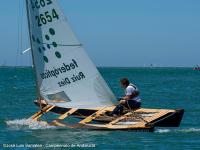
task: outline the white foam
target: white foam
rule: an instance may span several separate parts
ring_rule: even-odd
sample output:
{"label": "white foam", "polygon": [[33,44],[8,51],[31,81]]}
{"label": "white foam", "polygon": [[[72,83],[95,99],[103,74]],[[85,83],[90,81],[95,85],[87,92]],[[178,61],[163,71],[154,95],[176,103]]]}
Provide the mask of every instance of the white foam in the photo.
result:
{"label": "white foam", "polygon": [[182,129],[178,131],[182,132],[200,132],[200,128],[190,128],[186,129]]}
{"label": "white foam", "polygon": [[156,129],[155,132],[160,133],[164,133],[175,132],[188,133],[195,132],[193,133],[200,132],[200,128],[186,128],[184,129]]}
{"label": "white foam", "polygon": [[155,132],[160,133],[166,133],[170,132],[170,129],[156,129]]}
{"label": "white foam", "polygon": [[16,119],[14,120],[6,121],[6,124],[13,129],[17,129],[17,130],[25,128],[26,130],[27,128],[30,129],[34,130],[43,129],[54,129],[58,127],[54,126],[51,126],[49,125],[45,122],[40,121],[36,121],[29,119]]}

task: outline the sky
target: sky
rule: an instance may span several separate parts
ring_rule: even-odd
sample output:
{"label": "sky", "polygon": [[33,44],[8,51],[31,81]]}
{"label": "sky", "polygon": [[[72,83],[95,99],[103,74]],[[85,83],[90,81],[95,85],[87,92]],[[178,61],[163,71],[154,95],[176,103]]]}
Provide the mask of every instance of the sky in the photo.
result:
{"label": "sky", "polygon": [[[73,30],[83,45],[86,51],[90,57],[97,66],[133,67],[140,67],[147,66],[151,64],[162,67],[191,67],[200,63],[200,0],[115,0],[58,0]],[[25,6],[25,0],[1,0],[0,11],[0,65],[4,64],[13,66],[18,65],[26,66],[27,65],[31,65],[31,56],[29,52],[21,56],[20,52],[30,47],[27,26]]]}

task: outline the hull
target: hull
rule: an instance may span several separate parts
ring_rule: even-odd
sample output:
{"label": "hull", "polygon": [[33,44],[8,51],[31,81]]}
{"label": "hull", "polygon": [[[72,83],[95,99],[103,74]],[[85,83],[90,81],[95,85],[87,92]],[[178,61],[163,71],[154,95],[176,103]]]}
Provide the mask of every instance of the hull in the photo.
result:
{"label": "hull", "polygon": [[170,113],[153,121],[150,123],[152,124],[156,127],[179,127],[183,117],[184,111],[184,109],[176,109],[174,113]]}
{"label": "hull", "polygon": [[[163,109],[157,109],[139,108],[141,109],[134,110],[134,114],[130,117],[128,114],[126,117],[122,116],[122,119],[117,119],[120,118],[106,116],[102,114],[92,118],[90,121],[97,122],[94,124],[84,124],[84,128],[88,129],[99,130],[130,130],[148,132],[153,132],[155,127],[179,127],[184,113],[184,109],[171,110]],[[76,111],[71,113],[70,115],[84,120],[85,119],[89,116],[91,116],[96,113],[100,109],[77,109]],[[50,111],[54,113],[62,115],[63,114],[71,110],[69,109],[71,108],[65,108],[54,106]],[[113,105],[112,107],[108,108],[107,111],[112,111],[114,107]],[[65,124],[65,126],[73,128],[73,125],[69,125]],[[80,124],[76,124],[76,128],[80,128],[81,126]],[[48,105],[43,102],[41,107],[45,107],[46,105]],[[38,106],[40,106],[40,105],[37,101],[33,102]],[[112,124],[110,123],[114,121],[116,122],[111,125],[112,126],[108,126],[108,124]],[[125,124],[129,122],[133,124]]]}

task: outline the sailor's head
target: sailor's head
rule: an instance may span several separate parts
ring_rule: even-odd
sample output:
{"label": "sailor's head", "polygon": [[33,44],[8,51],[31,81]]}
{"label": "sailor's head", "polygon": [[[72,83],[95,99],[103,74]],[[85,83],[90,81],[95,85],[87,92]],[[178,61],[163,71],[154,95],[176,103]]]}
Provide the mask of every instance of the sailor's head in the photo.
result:
{"label": "sailor's head", "polygon": [[128,79],[129,78],[122,78],[121,80],[120,78],[120,83],[122,87],[123,88],[127,88],[128,87],[130,83]]}

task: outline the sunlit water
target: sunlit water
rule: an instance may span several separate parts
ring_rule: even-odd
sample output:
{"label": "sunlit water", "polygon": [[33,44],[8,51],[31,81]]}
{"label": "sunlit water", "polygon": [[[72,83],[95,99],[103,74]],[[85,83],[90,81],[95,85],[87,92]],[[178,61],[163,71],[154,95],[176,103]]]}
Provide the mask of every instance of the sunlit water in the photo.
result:
{"label": "sunlit water", "polygon": [[[185,113],[180,128],[157,128],[154,133],[150,133],[127,131],[98,131],[74,129],[69,129],[49,126],[41,122],[37,122],[27,119],[39,109],[32,103],[35,98],[35,85],[33,77],[32,68],[0,68],[0,106],[1,110],[0,117],[0,150],[4,144],[75,144],[95,144],[95,149],[142,149],[146,150],[153,149],[163,150],[196,149],[200,149],[200,85],[200,71],[196,71],[189,68],[108,68],[99,68],[100,71],[109,85],[117,96],[121,96],[123,92],[119,85],[119,79],[122,77],[127,77],[138,86],[141,91],[143,102],[143,107],[154,108],[185,108]],[[56,117],[53,113],[44,117],[44,120]],[[22,148],[13,148],[16,149],[32,149],[27,147]],[[46,149],[44,147],[38,149]]]}

